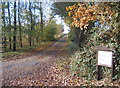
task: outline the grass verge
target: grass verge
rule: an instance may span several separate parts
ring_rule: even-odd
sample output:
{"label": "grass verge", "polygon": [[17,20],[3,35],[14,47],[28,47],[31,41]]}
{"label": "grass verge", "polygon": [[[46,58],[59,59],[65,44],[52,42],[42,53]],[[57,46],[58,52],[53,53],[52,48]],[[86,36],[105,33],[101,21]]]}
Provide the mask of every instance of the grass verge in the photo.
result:
{"label": "grass verge", "polygon": [[1,57],[2,55],[2,59],[0,60],[5,61],[7,61],[13,59],[17,59],[21,58],[32,55],[37,52],[43,50],[52,45],[55,41],[47,41],[49,42],[44,42],[39,45],[40,46],[35,46],[31,47],[29,46],[25,46],[21,48],[20,47],[16,50],[18,51],[13,51],[11,50],[7,52],[3,53],[2,53]]}

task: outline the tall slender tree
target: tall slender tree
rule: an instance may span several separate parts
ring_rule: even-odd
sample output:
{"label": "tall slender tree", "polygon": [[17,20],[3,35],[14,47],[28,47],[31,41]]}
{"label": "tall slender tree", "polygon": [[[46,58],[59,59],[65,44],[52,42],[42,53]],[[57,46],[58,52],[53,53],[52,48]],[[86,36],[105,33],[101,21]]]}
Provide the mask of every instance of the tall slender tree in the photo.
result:
{"label": "tall slender tree", "polygon": [[32,7],[31,2],[29,2],[29,7],[30,17],[30,34],[29,38],[30,46],[32,46],[32,34],[31,33],[32,33],[34,28],[33,23],[33,18],[31,17],[33,17],[32,13],[32,9],[31,11]]}
{"label": "tall slender tree", "polygon": [[6,42],[6,38],[5,34],[6,30],[5,32],[6,28],[4,27],[6,27],[5,18],[5,2],[2,2],[2,24],[3,22],[2,31],[2,39],[3,51],[6,52],[6,45],[7,47]]}
{"label": "tall slender tree", "polygon": [[16,1],[14,1],[14,29],[13,42],[13,51],[16,51],[16,35],[17,31],[16,22],[17,24],[16,19]]}
{"label": "tall slender tree", "polygon": [[11,38],[11,23],[10,10],[10,4],[9,3],[11,2],[7,2],[8,6],[8,14],[9,26],[9,48],[12,49]]}
{"label": "tall slender tree", "polygon": [[[36,18],[36,13],[35,15],[36,9],[36,2],[34,2],[34,20],[33,24],[34,28],[33,26],[33,31],[35,31]],[[34,45],[35,40],[33,37],[33,39],[33,47],[35,44]]]}
{"label": "tall slender tree", "polygon": [[20,47],[24,46],[22,44],[22,32],[21,23],[20,16],[21,18],[20,13],[21,15],[20,6],[20,2],[18,2],[18,17],[19,29],[20,37],[19,35],[20,43]]}
{"label": "tall slender tree", "polygon": [[40,2],[40,22],[41,34],[41,39],[43,43],[43,15],[42,6],[42,2]]}

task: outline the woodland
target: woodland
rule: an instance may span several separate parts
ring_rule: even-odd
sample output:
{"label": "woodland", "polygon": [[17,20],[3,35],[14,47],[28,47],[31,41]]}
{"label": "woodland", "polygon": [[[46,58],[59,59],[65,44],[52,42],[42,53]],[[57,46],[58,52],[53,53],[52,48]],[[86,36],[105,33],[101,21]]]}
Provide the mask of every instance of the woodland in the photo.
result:
{"label": "woodland", "polygon": [[[0,46],[3,51],[0,52],[2,56],[2,60],[9,61],[18,59],[23,58],[28,56],[32,57],[36,53],[40,53],[41,49],[47,54],[43,57],[50,55],[50,54],[54,56],[55,62],[51,58],[51,61],[46,63],[46,65],[42,65],[43,68],[48,65],[49,66],[52,67],[51,63],[55,63],[55,68],[51,70],[53,75],[51,76],[48,73],[48,82],[37,82],[35,81],[25,85],[29,86],[33,83],[33,86],[57,86],[113,86],[120,86],[120,2],[54,2],[50,3],[46,2],[29,2],[31,1],[25,2],[6,2],[0,2],[1,10],[1,29],[2,29],[0,34],[1,38],[1,42]],[[112,78],[116,81],[112,82],[110,77],[111,73],[111,69],[106,67],[102,67],[101,72],[102,72],[102,76],[100,81],[96,80],[97,76],[96,66],[97,62],[96,56],[97,52],[93,47],[103,47],[115,49],[111,52],[113,52],[113,57],[115,65],[115,76]],[[69,28],[69,33],[64,35],[63,31],[65,30],[63,24],[57,24],[57,20],[59,20],[55,18],[56,15],[59,16]],[[17,85],[20,83],[16,83],[16,80],[14,80],[14,84],[8,84],[11,85]],[[45,47],[50,47],[53,48],[49,50]],[[64,83],[63,84],[59,84],[58,80],[59,81]],[[49,81],[49,77],[52,77],[51,79],[52,81]],[[61,40],[64,36],[65,41]],[[54,45],[56,42],[60,42],[58,44]],[[36,73],[37,74],[36,79],[40,75]],[[62,75],[60,75],[64,73],[66,78]],[[61,53],[56,54],[59,50]],[[5,86],[8,83],[12,83],[10,82],[6,82]],[[60,48],[63,44],[64,48]],[[44,71],[40,74],[45,74]],[[28,80],[26,75],[25,80]],[[57,81],[54,81],[54,76]],[[21,82],[21,85],[25,84]],[[49,67],[47,68],[49,71]],[[39,78],[39,80],[43,78]],[[63,76],[63,78],[60,77]],[[58,84],[55,83],[58,82]],[[55,69],[55,74],[54,72]]]}

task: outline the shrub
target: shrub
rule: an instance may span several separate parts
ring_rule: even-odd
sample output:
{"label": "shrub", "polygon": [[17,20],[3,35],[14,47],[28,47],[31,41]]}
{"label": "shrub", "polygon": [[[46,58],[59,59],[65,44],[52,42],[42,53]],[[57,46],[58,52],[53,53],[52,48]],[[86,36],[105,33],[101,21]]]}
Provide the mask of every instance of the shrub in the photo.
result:
{"label": "shrub", "polygon": [[[120,45],[117,41],[117,36],[116,38],[117,34],[116,36],[113,32],[112,34],[112,29],[107,30],[103,28],[94,28],[94,29],[90,31],[89,36],[85,41],[81,42],[80,51],[78,51],[73,55],[70,57],[71,62],[70,65],[70,69],[71,73],[76,74],[79,76],[84,77],[87,79],[93,79],[96,77],[94,76],[93,78],[93,76],[96,72],[96,63],[97,65],[96,56],[96,52],[94,49],[93,51],[91,47],[97,46],[101,46],[111,48],[119,48],[120,46]],[[114,52],[115,54],[113,58],[115,58],[117,63],[115,65],[117,73],[119,73],[119,70],[117,69],[120,69],[119,60],[120,62],[120,54],[119,56],[120,51],[119,50],[115,50]],[[102,68],[105,75],[106,72],[108,74],[110,71],[110,69],[106,68]],[[118,78],[119,76],[119,74],[118,74],[114,77]],[[72,47],[71,51],[73,49]],[[105,36],[102,36],[103,35]]]}
{"label": "shrub", "polygon": [[53,22],[48,23],[45,28],[44,31],[44,40],[47,41],[51,41],[55,39],[56,30],[57,30],[56,24],[53,20]]}
{"label": "shrub", "polygon": [[72,53],[78,50],[79,48],[76,43],[72,42],[71,41],[67,47],[67,49],[68,53]]}

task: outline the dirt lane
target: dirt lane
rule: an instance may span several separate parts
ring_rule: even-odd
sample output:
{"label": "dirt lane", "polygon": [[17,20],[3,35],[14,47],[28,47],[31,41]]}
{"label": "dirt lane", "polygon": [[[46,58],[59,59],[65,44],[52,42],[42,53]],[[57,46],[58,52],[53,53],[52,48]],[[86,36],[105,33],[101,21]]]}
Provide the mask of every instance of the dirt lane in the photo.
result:
{"label": "dirt lane", "polygon": [[[50,47],[43,51],[29,57],[27,57],[25,58],[12,61],[4,62],[2,64],[2,71],[3,81],[3,85],[17,85],[19,84],[18,81],[15,80],[31,77],[33,76],[35,79],[34,74],[40,73],[38,75],[42,76],[41,77],[41,79],[38,80],[42,80],[43,75],[44,76],[48,74],[47,73],[52,69],[50,69],[54,64],[55,59],[59,56],[59,54],[64,47],[66,42],[65,38],[63,36],[61,39]],[[18,83],[15,83],[16,82]]]}

